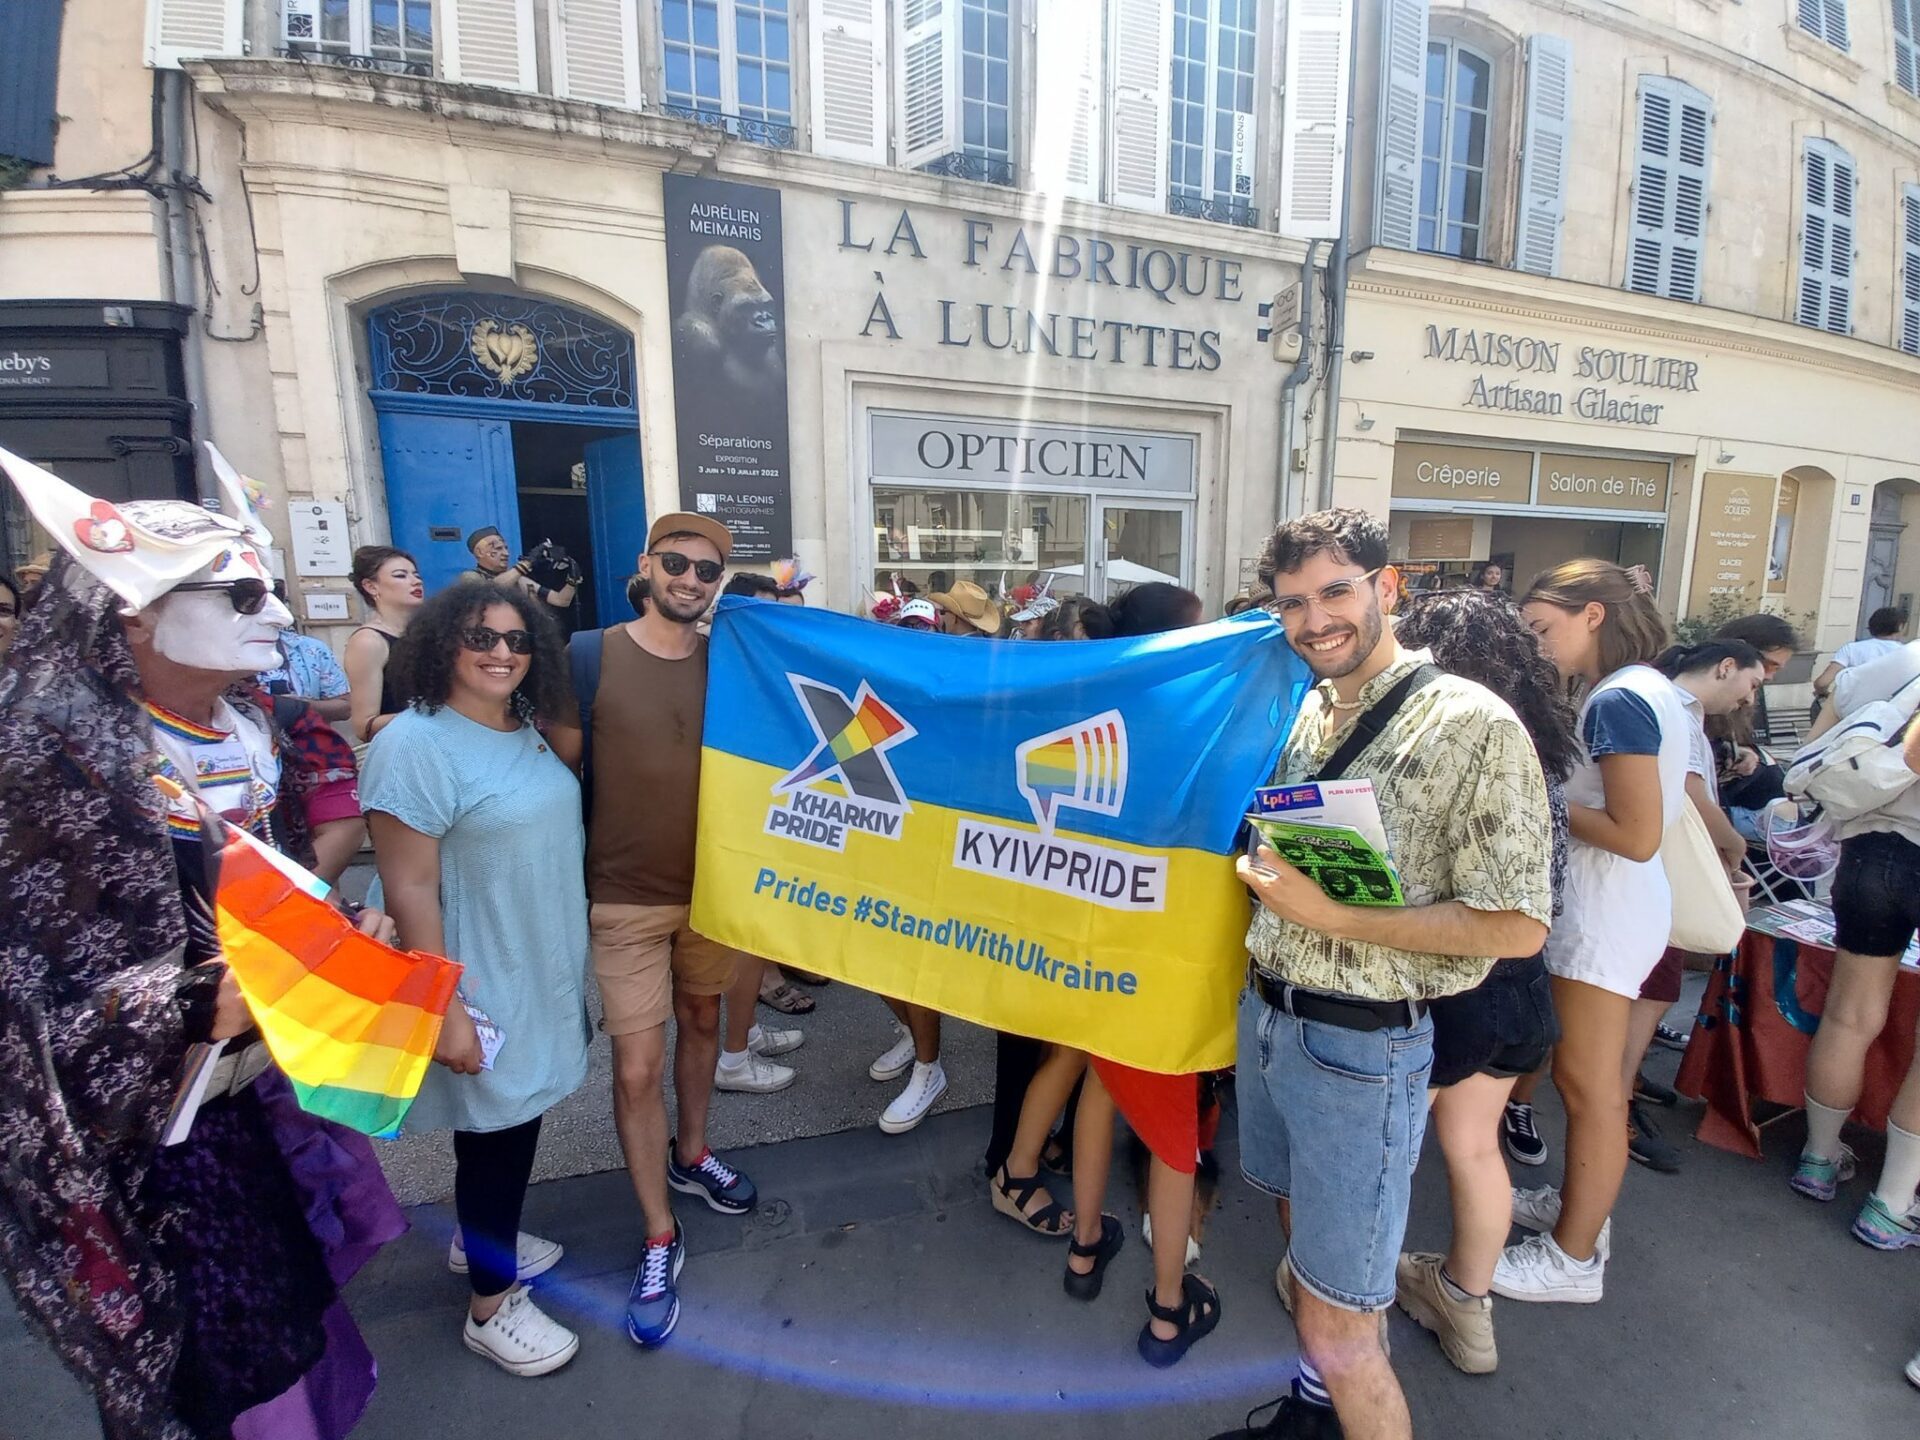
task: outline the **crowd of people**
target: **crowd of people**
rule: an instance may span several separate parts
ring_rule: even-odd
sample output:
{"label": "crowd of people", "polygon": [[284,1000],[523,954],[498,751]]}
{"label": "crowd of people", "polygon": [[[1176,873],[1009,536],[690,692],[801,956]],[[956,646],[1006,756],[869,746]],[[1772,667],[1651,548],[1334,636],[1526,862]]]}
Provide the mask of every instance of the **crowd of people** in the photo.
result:
{"label": "crowd of people", "polygon": [[[1234,1072],[1189,1078],[1191,1130],[1143,1155],[1150,1279],[1137,1350],[1150,1365],[1172,1366],[1220,1323],[1221,1289],[1191,1269],[1225,1094],[1233,1094],[1245,1180],[1274,1198],[1284,1252],[1273,1282],[1300,1336],[1299,1378],[1234,1437],[1409,1437],[1411,1417],[1384,1344],[1384,1313],[1397,1303],[1466,1374],[1498,1367],[1493,1301],[1587,1303],[1603,1298],[1617,1197],[1631,1161],[1669,1172],[1681,1162],[1651,1113],[1674,1096],[1639,1073],[1679,992],[1687,956],[1668,942],[1679,906],[1660,854],[1685,808],[1699,815],[1735,893],[1783,780],[1754,723],[1762,684],[1799,645],[1784,620],[1744,616],[1701,643],[1672,646],[1645,571],[1588,558],[1555,565],[1510,599],[1495,575],[1471,587],[1405,595],[1378,519],[1346,508],[1283,522],[1266,543],[1255,592],[1228,607],[1269,612],[1314,677],[1271,782],[1370,780],[1405,904],[1345,906],[1262,845],[1237,862],[1252,901]],[[784,1090],[804,1033],[755,1018],[806,1013],[820,977],[715,943],[691,926],[710,613],[721,593],[805,605],[799,567],[727,577],[734,537],[713,518],[678,512],[653,523],[630,592],[635,618],[566,638],[555,611],[571,601],[507,564],[497,532],[474,536],[475,570],[429,597],[412,555],[383,545],[357,551],[350,576],[364,613],[338,664],[325,643],[299,635],[269,583],[217,559],[119,618],[84,567],[60,556],[31,606],[13,582],[0,583],[0,655],[23,636],[0,687],[0,748],[45,728],[49,661],[108,677],[152,725],[142,742],[228,820],[305,857],[335,881],[370,839],[377,877],[359,923],[409,948],[453,957],[464,973],[407,1130],[452,1132],[456,1222],[447,1264],[468,1278],[463,1343],[514,1376],[546,1375],[575,1358],[581,1338],[541,1308],[528,1284],[563,1260],[563,1245],[520,1228],[544,1115],[585,1081],[594,979],[613,1058],[613,1115],[642,1222],[624,1323],[634,1344],[656,1348],[676,1329],[686,1249],[674,1195],[740,1217],[759,1201],[753,1180],[707,1142],[712,1093]],[[315,1327],[343,1283],[325,1247],[269,1206],[283,1277],[241,1298],[281,1307],[266,1359],[232,1367],[217,1358],[257,1321],[247,1303],[185,1327],[158,1370],[127,1364],[64,1325],[17,1196],[0,1214],[0,1252],[22,1297],[96,1389],[109,1434],[249,1435],[246,1417],[316,1363]],[[1117,1127],[1141,1094],[1138,1074],[1075,1048],[1000,1034],[986,1172],[993,1209],[1063,1248],[1063,1290],[1093,1302],[1126,1237],[1108,1202]],[[1829,1201],[1855,1170],[1841,1133],[1920,910],[1920,803],[1910,796],[1845,833],[1834,891],[1841,957],[1808,1074],[1808,1138],[1793,1189]],[[873,598],[876,623],[977,641],[1054,643],[1155,635],[1201,622],[1201,597],[1172,583],[1140,584],[1107,603],[1032,582],[1005,596],[946,576],[942,588]],[[163,1211],[155,1296],[218,1282],[233,1237],[178,1222],[220,1202],[219,1165],[273,1171],[247,1082],[228,1076],[231,1123],[152,1162],[106,1161],[122,1231],[141,1245]],[[915,1129],[946,1092],[939,1013],[889,998],[891,1036],[868,1073],[903,1086],[876,1117],[888,1135]],[[1920,1247],[1920,1074],[1895,1102],[1883,1175],[1853,1229],[1877,1249]],[[176,1008],[148,1055],[166,1083],[182,1044],[251,1035],[229,977],[175,960],[158,1002]],[[1831,723],[1920,677],[1920,657],[1895,646],[1848,655],[1820,677]],[[1411,1189],[1430,1115],[1447,1177],[1453,1224],[1445,1253],[1402,1253]],[[1532,1101],[1543,1082],[1558,1089],[1566,1114],[1564,1183],[1516,1189],[1506,1166],[1547,1160]],[[48,802],[0,819],[0,873],[75,818]],[[161,814],[188,912],[204,883],[191,801]],[[18,1074],[0,1073],[0,1098],[44,1099]],[[0,1001],[24,994],[19,954],[10,951]],[[1920,771],[1920,727],[1907,729],[1907,765]]]}

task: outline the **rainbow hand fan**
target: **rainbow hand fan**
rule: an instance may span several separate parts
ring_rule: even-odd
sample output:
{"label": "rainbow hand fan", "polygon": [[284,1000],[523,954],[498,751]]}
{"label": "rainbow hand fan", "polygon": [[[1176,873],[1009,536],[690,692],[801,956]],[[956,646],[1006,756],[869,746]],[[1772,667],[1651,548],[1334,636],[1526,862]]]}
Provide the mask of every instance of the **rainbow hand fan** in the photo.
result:
{"label": "rainbow hand fan", "polygon": [[204,810],[209,847],[219,847],[214,905],[222,950],[273,1060],[292,1083],[299,1103],[306,1112],[380,1139],[395,1135],[420,1088],[463,967],[442,957],[397,950],[357,931],[347,917],[325,900],[329,888],[315,875]]}

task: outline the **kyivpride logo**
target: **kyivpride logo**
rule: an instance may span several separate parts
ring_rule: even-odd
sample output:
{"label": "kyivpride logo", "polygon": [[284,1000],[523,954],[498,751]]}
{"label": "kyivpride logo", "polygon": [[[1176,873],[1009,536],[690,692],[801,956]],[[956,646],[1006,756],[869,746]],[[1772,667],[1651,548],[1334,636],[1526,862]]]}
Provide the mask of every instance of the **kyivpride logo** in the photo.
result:
{"label": "kyivpride logo", "polygon": [[889,761],[888,750],[916,736],[915,728],[862,682],[852,699],[832,685],[789,672],[787,678],[814,733],[815,745],[806,759],[775,786],[763,831],[841,853],[849,830],[898,840],[903,816],[912,808]]}
{"label": "kyivpride logo", "polygon": [[1152,912],[1165,909],[1166,857],[1142,855],[1056,834],[1061,812],[1069,809],[1117,818],[1125,806],[1129,765],[1126,723],[1121,711],[1110,710],[1022,741],[1014,750],[1015,785],[1033,814],[1038,833],[963,817],[956,830],[954,866],[1117,909]]}

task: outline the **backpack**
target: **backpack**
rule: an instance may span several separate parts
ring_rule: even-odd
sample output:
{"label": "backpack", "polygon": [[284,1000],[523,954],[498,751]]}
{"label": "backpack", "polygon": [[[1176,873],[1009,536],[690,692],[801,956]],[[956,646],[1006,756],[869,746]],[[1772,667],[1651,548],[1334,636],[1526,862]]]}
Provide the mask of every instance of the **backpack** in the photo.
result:
{"label": "backpack", "polygon": [[1843,721],[1796,753],[1785,775],[1784,788],[1789,797],[1818,807],[1818,817],[1837,827],[1893,805],[1920,777],[1906,766],[1902,750],[1905,730],[1920,703],[1920,674],[1900,686],[1889,699],[1862,704]]}
{"label": "backpack", "polygon": [[582,733],[581,772],[583,819],[590,815],[593,792],[591,769],[593,735],[592,710],[600,681],[604,648],[604,631],[578,632],[570,638],[567,648],[568,664]]}

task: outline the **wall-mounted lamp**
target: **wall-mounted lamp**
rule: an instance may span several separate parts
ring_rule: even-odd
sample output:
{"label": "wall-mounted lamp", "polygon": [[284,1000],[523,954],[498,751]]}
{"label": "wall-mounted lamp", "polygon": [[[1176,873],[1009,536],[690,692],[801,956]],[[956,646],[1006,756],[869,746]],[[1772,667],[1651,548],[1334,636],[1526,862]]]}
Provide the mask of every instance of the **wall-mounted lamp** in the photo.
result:
{"label": "wall-mounted lamp", "polygon": [[1723,449],[1716,456],[1716,464],[1727,464],[1735,460],[1735,455],[1731,452]]}
{"label": "wall-mounted lamp", "polygon": [[1356,421],[1355,428],[1361,432],[1369,431],[1374,428],[1375,420],[1361,411]]}
{"label": "wall-mounted lamp", "polygon": [[1357,350],[1349,353],[1348,359],[1355,363],[1363,363],[1375,359],[1375,352],[1368,350]]}

